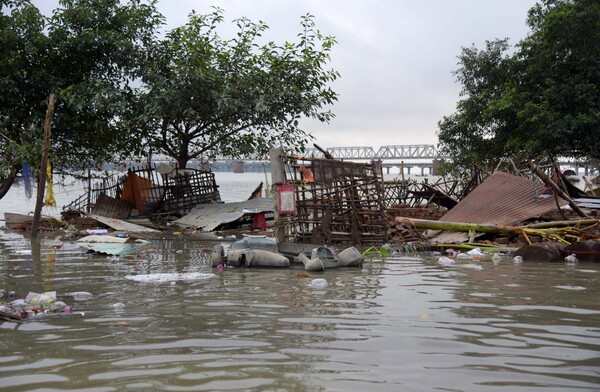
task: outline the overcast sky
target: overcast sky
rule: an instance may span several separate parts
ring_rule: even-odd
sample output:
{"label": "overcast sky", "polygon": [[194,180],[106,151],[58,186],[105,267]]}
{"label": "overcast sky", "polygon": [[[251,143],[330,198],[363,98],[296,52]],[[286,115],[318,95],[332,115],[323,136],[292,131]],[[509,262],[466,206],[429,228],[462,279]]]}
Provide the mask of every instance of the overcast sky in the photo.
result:
{"label": "overcast sky", "polygon": [[[460,85],[456,83],[452,71],[457,68],[457,59],[462,47],[474,45],[483,49],[485,41],[497,38],[508,38],[513,45],[526,36],[528,30],[525,23],[528,10],[535,4],[533,0],[285,0],[159,0],[158,6],[170,28],[184,24],[191,9],[199,13],[209,13],[213,5],[225,10],[226,25],[236,18],[244,16],[254,21],[262,20],[271,28],[264,38],[278,42],[297,41],[296,35],[300,30],[300,16],[311,12],[321,33],[335,36],[338,43],[332,51],[331,67],[340,72],[342,76],[331,86],[339,95],[339,100],[332,109],[336,116],[328,125],[313,121],[305,122],[305,128],[315,136],[317,143],[324,147],[347,146],[370,146],[376,148],[383,145],[414,144],[437,144],[437,123],[446,115],[451,114],[459,97]],[[41,8],[51,8],[57,1],[37,0],[36,4]],[[225,38],[235,30],[231,29],[220,34]]]}

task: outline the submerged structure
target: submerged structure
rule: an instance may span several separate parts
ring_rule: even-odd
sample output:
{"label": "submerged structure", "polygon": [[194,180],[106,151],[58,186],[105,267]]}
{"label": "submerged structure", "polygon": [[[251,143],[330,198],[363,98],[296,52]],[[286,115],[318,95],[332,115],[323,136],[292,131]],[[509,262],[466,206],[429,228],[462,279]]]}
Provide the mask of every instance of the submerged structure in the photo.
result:
{"label": "submerged structure", "polygon": [[168,213],[180,216],[186,214],[199,204],[212,203],[220,203],[221,199],[213,173],[209,171],[193,169],[181,169],[176,166],[162,165],[151,167],[141,167],[129,169],[126,174],[106,178],[99,182],[89,186],[88,192],[68,205],[63,209],[87,212],[106,217],[120,219],[145,216],[160,213]]}

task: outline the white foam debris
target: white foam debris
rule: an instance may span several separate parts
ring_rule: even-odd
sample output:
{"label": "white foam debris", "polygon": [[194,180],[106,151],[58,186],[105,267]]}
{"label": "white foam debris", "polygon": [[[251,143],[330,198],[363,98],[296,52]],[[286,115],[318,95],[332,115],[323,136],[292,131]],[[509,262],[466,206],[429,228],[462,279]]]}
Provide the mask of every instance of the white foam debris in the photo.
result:
{"label": "white foam debris", "polygon": [[134,275],[129,275],[125,276],[126,279],[135,281],[139,282],[150,283],[157,283],[179,281],[186,281],[201,280],[210,278],[215,276],[215,274],[209,273],[154,273],[156,274]]}
{"label": "white foam debris", "polygon": [[328,286],[328,283],[325,279],[321,278],[316,278],[311,281],[310,284],[313,288],[324,288]]}

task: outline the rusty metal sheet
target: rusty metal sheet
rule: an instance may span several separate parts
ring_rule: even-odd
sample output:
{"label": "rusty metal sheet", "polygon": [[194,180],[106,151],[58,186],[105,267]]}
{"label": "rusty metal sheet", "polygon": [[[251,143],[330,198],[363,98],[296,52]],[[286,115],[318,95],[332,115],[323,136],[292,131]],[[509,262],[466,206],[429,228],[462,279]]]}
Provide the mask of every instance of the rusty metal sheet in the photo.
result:
{"label": "rusty metal sheet", "polygon": [[[557,209],[556,201],[554,196],[543,195],[546,189],[541,183],[528,179],[497,171],[492,174],[440,219],[441,221],[475,223],[483,223],[501,225],[514,225],[526,219],[536,217],[544,213]],[[558,202],[561,207],[568,203],[559,197]]]}
{"label": "rusty metal sheet", "polygon": [[114,198],[107,195],[103,193],[100,193],[92,211],[93,214],[106,217],[118,219],[127,219],[129,216],[133,207],[131,202]]}

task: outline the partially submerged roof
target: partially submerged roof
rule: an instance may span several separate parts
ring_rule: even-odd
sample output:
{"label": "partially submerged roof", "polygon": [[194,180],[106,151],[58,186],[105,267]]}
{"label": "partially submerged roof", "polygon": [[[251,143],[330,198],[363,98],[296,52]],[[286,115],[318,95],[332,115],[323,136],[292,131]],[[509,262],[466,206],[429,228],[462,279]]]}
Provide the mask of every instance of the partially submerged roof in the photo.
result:
{"label": "partially submerged roof", "polygon": [[[509,226],[517,224],[527,219],[537,217],[547,212],[557,209],[557,204],[562,207],[569,204],[561,198],[555,199],[554,195],[544,195],[546,189],[541,183],[522,177],[512,175],[504,172],[496,171],[489,176],[475,189],[471,192],[454,207],[438,220],[443,221],[503,225]],[[464,233],[443,232],[436,237],[435,242],[445,242],[464,241],[468,235]]]}
{"label": "partially submerged roof", "polygon": [[111,255],[123,255],[145,249],[149,247],[149,242],[144,240],[106,235],[88,235],[77,240],[80,246],[90,251],[97,253]]}
{"label": "partially submerged roof", "polygon": [[220,225],[234,221],[247,214],[252,214],[264,212],[273,212],[275,208],[275,203],[273,198],[257,198],[240,202],[211,204],[204,204],[196,206],[190,213],[175,221],[173,223],[183,227],[189,227],[199,229],[203,231],[212,231]]}
{"label": "partially submerged roof", "polygon": [[[453,222],[482,223],[501,225],[513,225],[529,218],[536,217],[557,208],[557,203],[553,195],[544,195],[546,188],[541,184],[532,180],[497,171],[493,173],[488,177],[453,208],[444,215],[440,220]],[[558,202],[561,207],[568,203],[559,197]]]}

